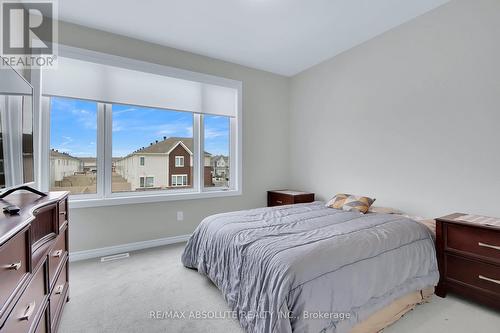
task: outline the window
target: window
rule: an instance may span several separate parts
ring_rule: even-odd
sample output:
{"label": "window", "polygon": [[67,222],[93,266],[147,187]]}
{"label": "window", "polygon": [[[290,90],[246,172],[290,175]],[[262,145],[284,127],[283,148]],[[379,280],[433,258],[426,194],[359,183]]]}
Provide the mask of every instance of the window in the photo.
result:
{"label": "window", "polygon": [[73,207],[145,202],[241,194],[241,134],[239,130],[241,126],[241,82],[166,67],[82,50],[67,49],[62,46],[57,70],[44,70],[42,77],[42,123],[50,123],[50,154],[42,156],[43,173],[50,175],[50,190],[67,189],[71,191]]}
{"label": "window", "polygon": [[83,168],[83,160],[96,160],[97,156],[96,144],[97,138],[97,102],[66,98],[52,97],[50,101],[50,154],[49,158],[50,190],[53,191],[63,190],[68,191],[72,194],[92,194],[97,192],[97,177],[95,173],[85,172]]}
{"label": "window", "polygon": [[154,177],[150,176],[146,176],[148,177],[140,177],[140,187],[143,188],[149,188],[154,187]]}
{"label": "window", "polygon": [[184,167],[184,156],[175,156],[175,167]]}
{"label": "window", "polygon": [[204,183],[205,187],[217,187],[228,188],[230,184],[230,117],[206,115],[204,118],[204,137],[205,161],[204,166],[208,171],[205,172],[205,179]]}
{"label": "window", "polygon": [[188,184],[188,179],[187,175],[183,174],[184,175],[172,175],[172,186],[174,187],[187,186]]}
{"label": "window", "polygon": [[[139,189],[152,186],[142,186],[136,182],[140,173],[146,175],[150,174],[155,175],[157,182],[154,191],[171,190],[169,182],[171,171],[175,167],[179,166],[179,157],[182,157],[182,166],[184,166],[184,157],[175,155],[180,153],[189,155],[193,153],[193,114],[189,112],[183,112],[127,105],[112,104],[107,109],[111,111],[112,119],[112,167],[113,173],[112,192],[133,192]],[[146,155],[148,159],[148,164],[145,164]],[[169,165],[172,157],[173,165]],[[186,182],[183,186],[191,186]]]}

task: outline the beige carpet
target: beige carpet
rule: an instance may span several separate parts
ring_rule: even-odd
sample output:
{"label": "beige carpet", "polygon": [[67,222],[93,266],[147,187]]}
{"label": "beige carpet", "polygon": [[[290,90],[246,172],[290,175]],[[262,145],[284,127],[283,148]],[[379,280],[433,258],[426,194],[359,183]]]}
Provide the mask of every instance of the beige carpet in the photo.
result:
{"label": "beige carpet", "polygon": [[[70,267],[70,301],[65,308],[59,332],[63,333],[74,332],[201,332],[242,332],[237,322],[232,319],[210,319],[206,320],[186,319],[150,319],[151,311],[184,311],[186,316],[197,311],[215,312],[222,314],[229,310],[220,292],[210,281],[193,270],[186,269],[179,263],[184,244],[180,244],[131,253],[131,258],[112,262],[100,263],[97,259],[73,263]],[[500,332],[500,313],[495,312],[449,295],[446,299],[435,297],[430,303],[419,306],[383,332],[389,333],[431,333],[435,332],[474,333]]]}

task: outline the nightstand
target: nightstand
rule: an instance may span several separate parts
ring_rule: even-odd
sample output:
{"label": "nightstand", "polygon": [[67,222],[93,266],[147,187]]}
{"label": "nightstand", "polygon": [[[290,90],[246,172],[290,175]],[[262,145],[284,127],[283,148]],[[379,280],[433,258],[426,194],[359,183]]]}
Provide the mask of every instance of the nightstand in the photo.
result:
{"label": "nightstand", "polygon": [[267,191],[267,201],[268,207],[284,205],[293,204],[314,202],[314,193],[297,191],[289,190],[275,190],[273,191]]}
{"label": "nightstand", "polygon": [[476,222],[469,222],[461,220],[466,214],[457,213],[436,219],[436,248],[440,277],[440,281],[436,289],[436,296],[445,297],[448,291],[452,292],[493,307],[500,310],[500,227]]}

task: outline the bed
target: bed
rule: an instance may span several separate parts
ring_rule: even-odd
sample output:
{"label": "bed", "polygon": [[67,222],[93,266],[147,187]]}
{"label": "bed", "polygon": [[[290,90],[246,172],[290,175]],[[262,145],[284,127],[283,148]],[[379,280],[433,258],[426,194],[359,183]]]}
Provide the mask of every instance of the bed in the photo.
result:
{"label": "bed", "polygon": [[[285,333],[298,332],[333,332],[338,333],[375,331],[392,322],[415,304],[425,299],[430,289],[437,284],[439,278],[434,245],[431,233],[424,225],[403,216],[390,214],[364,214],[329,208],[322,202],[255,209],[214,215],[203,220],[189,240],[182,256],[184,266],[195,269],[200,273],[209,277],[222,292],[227,303],[236,314],[242,328],[247,332]],[[383,312],[392,306],[394,311]]]}

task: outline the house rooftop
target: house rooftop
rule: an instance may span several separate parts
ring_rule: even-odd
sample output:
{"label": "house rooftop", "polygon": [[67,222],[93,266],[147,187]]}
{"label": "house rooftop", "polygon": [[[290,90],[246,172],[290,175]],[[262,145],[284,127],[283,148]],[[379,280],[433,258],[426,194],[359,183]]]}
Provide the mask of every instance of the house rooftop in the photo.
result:
{"label": "house rooftop", "polygon": [[78,158],[73,156],[68,153],[64,152],[59,152],[58,150],[52,149],[50,151],[50,155],[51,157],[66,158],[81,160]]}
{"label": "house rooftop", "polygon": [[[163,140],[157,140],[146,147],[143,147],[126,156],[127,157],[132,155],[143,154],[158,154],[167,153],[175,147],[180,141],[193,153],[193,138],[177,137],[163,137]],[[210,157],[213,155],[207,152],[203,152],[205,156]]]}
{"label": "house rooftop", "polygon": [[181,141],[192,153],[193,151],[193,138],[175,137],[164,137],[163,140],[150,143],[150,145],[142,148],[134,152],[134,154],[155,153],[167,153],[173,148]]}

